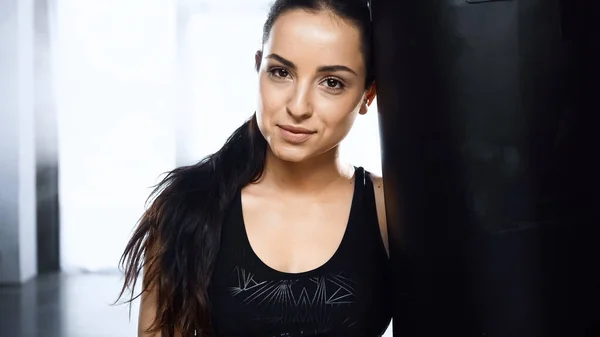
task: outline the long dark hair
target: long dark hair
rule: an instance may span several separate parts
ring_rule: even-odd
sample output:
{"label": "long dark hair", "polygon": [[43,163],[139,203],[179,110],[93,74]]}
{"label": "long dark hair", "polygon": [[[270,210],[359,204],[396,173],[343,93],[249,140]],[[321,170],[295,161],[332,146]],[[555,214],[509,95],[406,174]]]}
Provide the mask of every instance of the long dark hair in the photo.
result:
{"label": "long dark hair", "polygon": [[[176,331],[183,336],[212,336],[211,314],[208,290],[220,244],[221,227],[226,213],[237,192],[243,187],[260,179],[264,169],[267,144],[258,128],[256,116],[254,115],[235,131],[220,150],[194,165],[181,167],[169,172],[153,191],[149,200],[151,205],[143,215],[120,260],[120,264],[125,274],[125,279],[119,300],[128,288],[132,293],[129,302],[139,297],[132,295],[143,268],[142,294],[151,287],[157,297],[156,318],[148,332],[155,333],[160,332],[163,337],[173,337]],[[294,9],[301,9],[311,11],[328,10],[358,27],[363,35],[363,54],[367,67],[367,89],[373,81],[370,24],[370,14],[365,0],[276,0],[272,6],[263,28],[263,44],[268,38],[274,23],[281,14]]]}

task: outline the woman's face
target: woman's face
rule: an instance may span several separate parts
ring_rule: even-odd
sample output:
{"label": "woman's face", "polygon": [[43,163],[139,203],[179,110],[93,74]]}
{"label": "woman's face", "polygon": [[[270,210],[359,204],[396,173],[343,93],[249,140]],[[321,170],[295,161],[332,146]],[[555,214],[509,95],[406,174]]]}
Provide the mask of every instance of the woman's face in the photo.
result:
{"label": "woman's face", "polygon": [[258,124],[261,132],[267,141],[273,154],[284,161],[299,162],[316,157],[336,148],[348,133],[358,113],[366,113],[365,94],[366,69],[361,49],[360,33],[357,28],[327,11],[313,13],[302,10],[294,10],[285,13],[278,18],[272,28],[268,41],[264,44],[262,53],[257,53],[260,92],[257,113]]}

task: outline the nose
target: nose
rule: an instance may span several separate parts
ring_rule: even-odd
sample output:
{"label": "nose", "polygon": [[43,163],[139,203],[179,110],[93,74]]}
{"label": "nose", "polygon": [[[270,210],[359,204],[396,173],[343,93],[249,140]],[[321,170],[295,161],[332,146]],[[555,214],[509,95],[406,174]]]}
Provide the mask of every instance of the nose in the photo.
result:
{"label": "nose", "polygon": [[311,89],[308,84],[304,84],[298,83],[295,87],[286,107],[288,114],[297,120],[301,120],[309,118],[313,112],[311,100]]}

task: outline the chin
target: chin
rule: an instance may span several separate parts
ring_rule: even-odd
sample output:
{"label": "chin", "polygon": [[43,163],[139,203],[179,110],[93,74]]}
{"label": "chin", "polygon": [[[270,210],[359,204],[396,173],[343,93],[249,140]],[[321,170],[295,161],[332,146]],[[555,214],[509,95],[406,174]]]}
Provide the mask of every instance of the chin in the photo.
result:
{"label": "chin", "polygon": [[311,157],[311,153],[305,149],[300,148],[296,147],[280,146],[275,146],[270,148],[275,157],[283,161],[294,163],[299,163],[305,161]]}

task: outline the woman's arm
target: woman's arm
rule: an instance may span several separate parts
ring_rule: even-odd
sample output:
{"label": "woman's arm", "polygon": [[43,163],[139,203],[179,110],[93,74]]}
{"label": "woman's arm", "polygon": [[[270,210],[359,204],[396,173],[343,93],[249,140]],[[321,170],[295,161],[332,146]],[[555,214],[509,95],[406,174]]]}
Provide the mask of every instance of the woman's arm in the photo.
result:
{"label": "woman's arm", "polygon": [[[157,257],[157,243],[147,252],[146,256],[149,257],[144,264],[143,287],[145,288],[140,297],[141,300],[139,309],[138,322],[138,337],[162,337],[162,333],[160,331],[154,333],[149,331],[151,328],[153,331],[158,305],[158,290],[153,280],[149,279],[149,277],[154,278],[158,276],[157,272],[150,268],[156,268],[157,264],[153,263],[155,257]],[[181,334],[176,330],[174,337],[181,337]]]}
{"label": "woman's arm", "polygon": [[152,326],[155,320],[157,307],[157,293],[153,288],[149,288],[141,294],[141,300],[139,312],[138,329],[138,337],[160,337],[163,335],[159,332],[155,333],[148,332]]}
{"label": "woman's arm", "polygon": [[379,225],[383,241],[387,252],[389,257],[389,246],[387,226],[387,222],[385,204],[384,189],[383,180],[381,176],[371,175],[374,187],[376,205]]}

